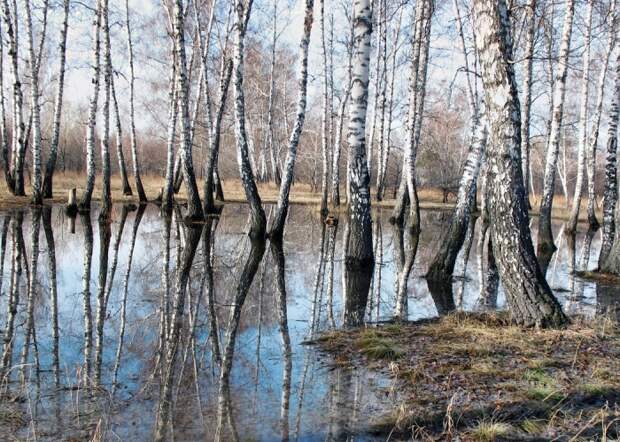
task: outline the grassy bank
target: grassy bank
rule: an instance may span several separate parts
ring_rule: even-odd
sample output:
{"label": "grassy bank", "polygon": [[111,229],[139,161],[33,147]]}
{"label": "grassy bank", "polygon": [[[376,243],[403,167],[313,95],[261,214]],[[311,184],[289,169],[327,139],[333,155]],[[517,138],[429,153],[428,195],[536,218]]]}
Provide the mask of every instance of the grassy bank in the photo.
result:
{"label": "grassy bank", "polygon": [[528,330],[509,325],[507,316],[458,313],[435,320],[326,333],[314,342],[324,351],[331,355],[334,366],[354,368],[361,365],[384,373],[394,380],[394,389],[398,394],[392,411],[369,421],[359,430],[399,438],[422,440],[451,440],[458,435],[461,440],[481,441],[506,440],[601,440],[618,436],[620,428],[620,332],[612,322],[600,318],[595,322],[576,321],[566,330]]}
{"label": "grassy bank", "polygon": [[[60,173],[55,175],[54,182],[53,203],[66,203],[68,191],[75,186],[79,198],[84,189],[86,179],[83,174],[71,173]],[[443,203],[443,192],[437,188],[420,188],[418,194],[421,209],[448,210],[453,209],[455,197],[451,194],[447,203]],[[295,204],[319,206],[321,201],[321,195],[315,191],[308,184],[297,184],[292,187],[290,198],[291,203]],[[13,196],[8,190],[3,177],[0,181],[0,209],[27,207],[30,203],[30,196],[20,197]],[[227,202],[238,203],[246,203],[246,197],[239,180],[228,180],[223,182],[224,194]],[[114,175],[111,180],[112,199],[115,203],[138,202],[133,182],[130,178],[130,183],[134,191],[134,196],[123,196],[120,176]],[[156,198],[163,185],[163,178],[159,176],[147,175],[142,177],[143,185],[149,200]],[[261,198],[264,203],[277,203],[279,188],[273,184],[259,182],[258,187]],[[553,218],[567,220],[570,215],[564,197],[559,196],[554,199]],[[391,189],[385,194],[388,198],[382,201],[372,201],[373,207],[390,208],[394,206],[393,193]],[[101,197],[101,178],[97,177],[93,198],[95,202]],[[531,201],[533,209],[530,213],[535,217],[538,213],[539,198],[535,195]],[[184,201],[186,194],[183,186],[180,193],[176,196],[177,200]],[[580,212],[580,221],[586,221],[585,209]],[[26,184],[27,195],[31,192],[30,185],[27,179]],[[199,190],[202,196],[202,182],[199,181]],[[602,219],[602,213],[597,213],[598,218]],[[585,207],[586,201],[584,200],[581,207]],[[341,197],[345,196],[343,190]]]}

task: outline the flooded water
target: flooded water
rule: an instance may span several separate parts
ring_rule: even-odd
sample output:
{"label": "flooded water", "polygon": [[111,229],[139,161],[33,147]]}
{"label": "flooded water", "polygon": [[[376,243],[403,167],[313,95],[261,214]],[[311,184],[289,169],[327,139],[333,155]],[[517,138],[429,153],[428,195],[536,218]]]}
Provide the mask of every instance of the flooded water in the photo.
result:
{"label": "flooded water", "polygon": [[[378,415],[398,402],[397,392],[387,376],[335,368],[315,348],[302,343],[321,331],[341,327],[343,302],[342,245],[345,216],[337,226],[325,226],[312,208],[292,206],[282,250],[271,244],[252,244],[247,236],[247,205],[227,205],[219,219],[212,219],[201,229],[187,229],[176,216],[166,222],[155,205],[138,210],[115,206],[112,225],[99,225],[96,212],[71,221],[58,206],[38,214],[29,210],[2,213],[2,255],[0,311],[0,331],[3,337],[1,380],[3,400],[0,416],[0,439],[81,440],[216,440],[374,440],[362,432],[369,417]],[[458,257],[452,293],[430,294],[424,275],[450,217],[450,212],[422,212],[422,230],[408,293],[409,319],[427,318],[455,308],[473,310],[480,308],[479,260],[476,237],[466,263]],[[560,223],[554,225],[559,249],[547,265],[547,280],[568,312],[590,315],[616,308],[618,289],[578,279],[571,270],[595,269],[601,234],[578,233],[574,241],[562,235]],[[367,315],[369,322],[388,320],[394,312],[396,275],[393,232],[387,211],[374,214],[376,264]],[[257,269],[247,296],[243,289],[253,268]],[[496,308],[504,308],[504,298],[500,288]],[[177,289],[187,279],[187,292]]]}

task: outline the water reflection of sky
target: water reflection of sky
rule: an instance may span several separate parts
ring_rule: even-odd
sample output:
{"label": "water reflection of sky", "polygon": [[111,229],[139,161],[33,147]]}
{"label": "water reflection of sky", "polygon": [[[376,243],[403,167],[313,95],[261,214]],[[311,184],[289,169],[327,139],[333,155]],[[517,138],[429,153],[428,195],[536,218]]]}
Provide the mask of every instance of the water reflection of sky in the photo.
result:
{"label": "water reflection of sky", "polygon": [[[320,308],[313,308],[313,298],[321,246],[322,226],[314,209],[298,206],[292,208],[286,230],[285,246],[288,323],[292,346],[292,379],[289,420],[291,439],[323,440],[347,433],[349,427],[362,427],[368,417],[395,401],[387,378],[359,371],[354,373],[334,369],[313,348],[300,344],[309,337],[313,313],[320,315],[319,330],[327,329],[327,266],[319,284],[323,292]],[[82,291],[84,252],[83,225],[78,217],[73,235],[61,208],[53,208],[52,221],[56,249],[60,339],[61,391],[54,389],[52,374],[52,316],[49,289],[50,278],[44,230],[40,229],[39,286],[35,314],[38,345],[42,370],[42,392],[35,406],[38,437],[45,439],[93,432],[92,428],[83,429],[75,413],[77,374],[84,361],[84,325]],[[119,389],[114,401],[103,401],[109,439],[150,440],[155,423],[158,395],[158,388],[150,377],[158,340],[159,298],[162,290],[164,227],[156,207],[149,206],[140,224],[134,251],[127,301],[127,326],[119,373]],[[236,345],[231,381],[235,423],[242,439],[280,440],[280,415],[284,361],[275,300],[275,264],[268,246],[244,307]],[[183,369],[183,378],[175,380],[176,405],[173,411],[173,431],[176,440],[207,439],[212,435],[217,409],[218,378],[210,351],[208,319],[203,299],[196,331],[197,364],[188,363]],[[249,242],[245,236],[247,213],[244,205],[230,205],[225,208],[214,235],[214,275],[220,328],[224,328],[243,261],[249,250]],[[118,259],[104,331],[102,382],[107,391],[111,389],[120,322],[124,275],[126,271],[135,211],[128,215],[117,253],[114,249],[119,229],[120,207],[116,207],[109,253],[108,273],[115,255]],[[421,237],[409,289],[409,317],[415,319],[435,316],[437,312],[423,276],[429,261],[437,250],[442,230],[450,218],[447,212],[423,212]],[[597,289],[594,283],[571,279],[569,268],[570,252],[563,234],[556,239],[559,249],[550,262],[547,277],[550,285],[568,310],[593,314],[597,308]],[[375,223],[381,223],[383,257],[378,266],[381,272],[380,320],[389,318],[395,302],[395,267],[391,229],[385,212],[376,214]],[[479,292],[477,243],[474,239],[464,280],[456,279],[453,284],[455,293],[463,286],[462,308],[469,310],[476,308]],[[344,221],[337,229],[334,261],[333,306],[337,324],[342,313],[342,242]],[[97,219],[93,213],[92,224],[94,241],[90,288],[94,322],[100,249]],[[13,360],[17,361],[23,340],[26,294],[24,274],[22,284]],[[5,257],[0,311],[5,312],[11,266],[11,232],[9,228]],[[190,291],[195,295],[200,289],[204,256],[200,244],[190,278]],[[171,232],[171,276],[176,265],[178,246],[184,247],[183,233],[173,225]],[[592,242],[588,270],[596,267],[600,237],[597,232]],[[31,249],[31,214],[26,214],[23,227],[28,257]],[[64,406],[64,426],[60,427],[52,403],[58,398]],[[576,238],[577,269],[581,271],[579,258],[584,236],[582,231]],[[33,427],[25,427],[19,433],[24,437],[33,435]],[[455,274],[462,274],[463,259],[458,257]],[[500,287],[499,306],[503,308],[504,300]],[[554,232],[561,233],[560,225],[555,223]],[[7,319],[3,314],[1,327]]]}

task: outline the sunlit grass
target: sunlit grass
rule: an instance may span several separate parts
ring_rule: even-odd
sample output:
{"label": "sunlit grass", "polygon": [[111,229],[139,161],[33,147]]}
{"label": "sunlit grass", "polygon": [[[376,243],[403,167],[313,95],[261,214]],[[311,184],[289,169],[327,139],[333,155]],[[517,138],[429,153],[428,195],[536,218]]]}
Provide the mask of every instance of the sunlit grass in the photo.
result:
{"label": "sunlit grass", "polygon": [[473,440],[481,442],[493,442],[499,438],[507,436],[511,434],[516,430],[510,425],[502,422],[484,421],[478,421],[478,425],[469,432]]}

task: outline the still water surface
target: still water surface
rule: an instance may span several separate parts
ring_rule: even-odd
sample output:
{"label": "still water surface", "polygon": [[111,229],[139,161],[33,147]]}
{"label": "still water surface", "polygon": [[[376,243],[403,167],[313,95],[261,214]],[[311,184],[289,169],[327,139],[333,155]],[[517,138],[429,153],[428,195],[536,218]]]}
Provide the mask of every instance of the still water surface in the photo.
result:
{"label": "still water surface", "polygon": [[[221,217],[206,225],[193,258],[184,256],[195,238],[175,217],[167,224],[151,204],[142,212],[116,206],[109,230],[98,223],[96,210],[91,217],[78,217],[73,224],[60,207],[49,208],[38,222],[31,210],[2,212],[2,273],[0,305],[0,331],[3,337],[2,390],[10,400],[11,417],[0,419],[1,437],[49,440],[100,437],[105,440],[153,440],[163,408],[170,417],[163,427],[168,440],[212,440],[220,417],[222,440],[234,439],[236,433],[241,440],[374,440],[360,432],[368,421],[398,403],[398,392],[387,376],[332,367],[326,357],[302,342],[319,333],[342,324],[342,238],[346,225],[343,216],[339,226],[324,226],[313,209],[293,205],[286,230],[283,253],[286,309],[278,299],[277,284],[279,264],[268,244],[240,314],[230,376],[230,403],[219,400],[220,358],[228,338],[229,314],[251,246],[247,234],[247,205],[226,205]],[[559,250],[551,257],[547,272],[548,282],[568,312],[591,315],[617,308],[618,289],[575,278],[570,270],[595,269],[601,234],[594,233],[588,254],[586,232],[578,233],[574,242],[564,236],[560,223],[554,224]],[[431,296],[423,276],[449,221],[450,212],[422,211],[422,233],[409,286],[409,319],[434,317],[446,307],[436,304],[441,298]],[[376,268],[368,314],[369,323],[389,319],[394,309],[396,273],[392,232],[387,212],[375,212]],[[453,290],[456,307],[467,310],[479,309],[479,264],[476,237],[466,265],[462,256],[457,261]],[[161,335],[175,323],[177,271],[188,258],[191,265],[172,372],[167,370]],[[162,399],[166,378],[171,397],[168,408]],[[497,305],[501,310],[505,302],[500,288]],[[39,250],[35,261],[33,254],[37,241]]]}

